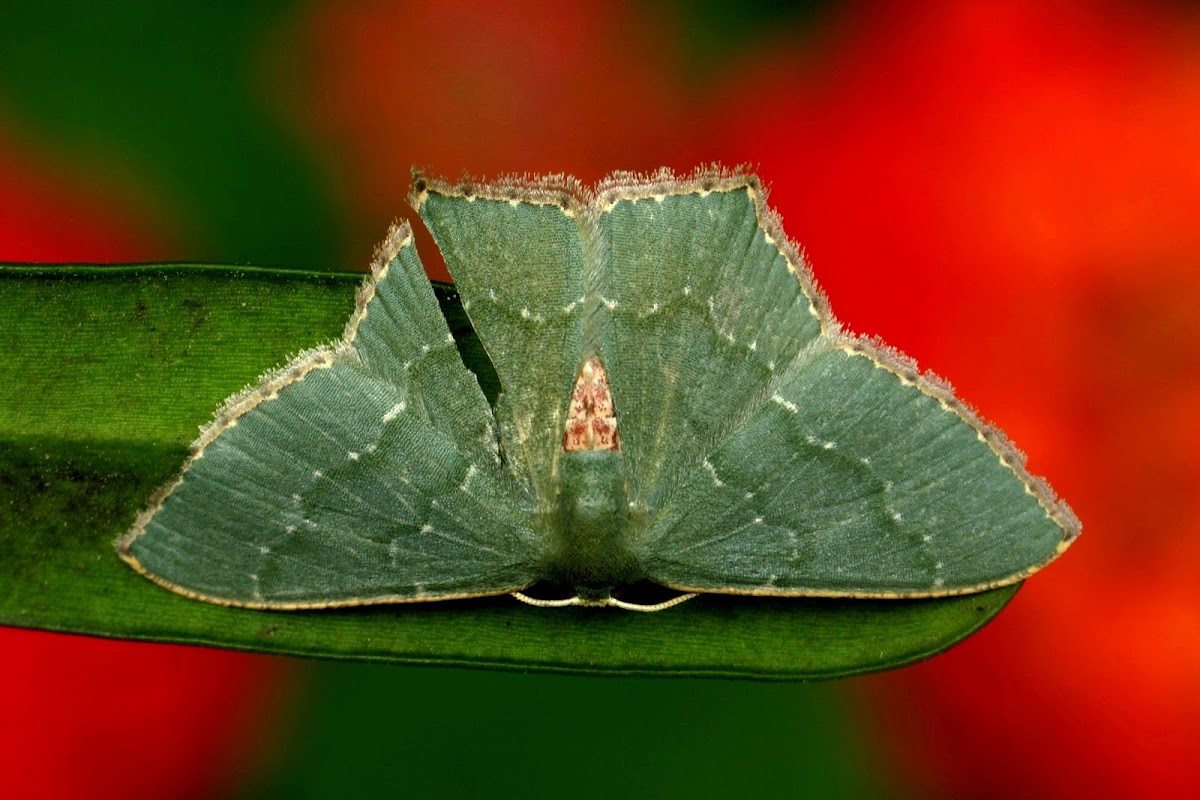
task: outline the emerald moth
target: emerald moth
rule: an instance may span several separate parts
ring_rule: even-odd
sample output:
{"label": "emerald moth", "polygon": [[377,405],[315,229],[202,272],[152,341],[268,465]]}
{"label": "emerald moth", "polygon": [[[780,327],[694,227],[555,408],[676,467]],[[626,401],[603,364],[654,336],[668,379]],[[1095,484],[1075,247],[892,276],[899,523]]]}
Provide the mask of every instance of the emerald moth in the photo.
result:
{"label": "emerald moth", "polygon": [[[310,350],[228,400],[197,439],[179,477],[159,490],[116,546],[123,559],[155,582],[195,599],[240,607],[293,609],[441,600],[507,594],[541,605],[606,605],[657,610],[698,593],[915,599],[977,592],[1023,580],[1062,553],[1081,531],[1079,521],[1000,431],[982,421],[947,385],[892,348],[842,329],[753,174],[713,167],[688,175],[615,173],[591,189],[563,176],[458,184],[414,175],[413,206],[432,233],[502,389],[492,404],[460,356],[405,224],[394,224],[377,253],[340,342]],[[666,602],[639,605],[622,599],[623,589],[648,581],[679,592]],[[537,600],[523,592],[539,581],[567,588],[562,598]]]}

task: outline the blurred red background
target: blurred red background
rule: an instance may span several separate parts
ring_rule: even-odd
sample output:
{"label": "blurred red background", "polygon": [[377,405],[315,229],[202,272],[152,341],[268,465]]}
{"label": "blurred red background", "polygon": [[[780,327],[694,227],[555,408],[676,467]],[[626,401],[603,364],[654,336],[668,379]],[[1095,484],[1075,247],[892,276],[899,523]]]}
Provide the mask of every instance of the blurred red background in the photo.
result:
{"label": "blurred red background", "polygon": [[[339,235],[330,267],[361,264],[390,219],[407,213],[408,170],[414,162],[444,174],[565,171],[593,181],[612,169],[686,168],[712,160],[756,163],[791,236],[803,243],[839,317],[853,330],[880,335],[955,383],[963,397],[1006,430],[1083,519],[1086,534],[1065,558],[1031,581],[994,624],[948,653],[909,669],[838,684],[887,785],[896,796],[1200,796],[1200,422],[1200,14],[1183,5],[1104,2],[864,3],[739,24],[665,5],[519,3],[481,14],[471,4],[359,2],[290,7],[273,19],[247,59],[248,81],[321,178]],[[147,794],[204,796],[232,791],[253,774],[274,725],[293,666],[276,659],[2,630],[0,794],[102,795],[124,786],[113,770],[131,741],[151,751],[155,771],[138,779]],[[200,233],[160,178],[135,169],[92,168],[67,146],[40,143],[0,92],[0,260],[119,261],[184,258]],[[111,688],[121,682],[145,686],[154,702],[133,707]]]}

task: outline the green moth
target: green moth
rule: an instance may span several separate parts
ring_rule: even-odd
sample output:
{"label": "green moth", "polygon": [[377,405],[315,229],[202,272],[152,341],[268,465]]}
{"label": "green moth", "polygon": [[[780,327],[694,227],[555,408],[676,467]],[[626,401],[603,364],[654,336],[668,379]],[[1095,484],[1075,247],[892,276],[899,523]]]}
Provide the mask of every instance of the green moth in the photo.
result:
{"label": "green moth", "polygon": [[[341,341],[305,353],[226,402],[199,437],[179,477],[160,489],[117,545],[120,555],[145,576],[184,595],[224,605],[284,609],[440,600],[510,593],[540,605],[581,604],[658,609],[697,593],[874,598],[932,597],[981,591],[1022,580],[1061,554],[1080,532],[1080,522],[999,431],[981,421],[945,384],[881,343],[843,331],[751,174],[709,168],[688,176],[615,174],[590,190],[565,176],[458,185],[416,176],[413,205],[432,232],[501,386],[493,406],[461,359],[404,223],[394,226],[379,249]],[[642,606],[621,599],[623,588],[647,580],[680,592],[673,600]],[[569,588],[562,600],[534,600],[521,592],[541,580]]]}

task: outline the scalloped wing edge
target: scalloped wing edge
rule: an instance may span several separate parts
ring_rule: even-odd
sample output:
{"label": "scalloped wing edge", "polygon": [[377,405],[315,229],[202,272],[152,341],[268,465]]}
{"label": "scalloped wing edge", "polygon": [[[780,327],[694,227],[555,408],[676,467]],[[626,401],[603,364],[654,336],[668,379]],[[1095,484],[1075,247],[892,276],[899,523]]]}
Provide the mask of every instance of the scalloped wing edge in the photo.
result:
{"label": "scalloped wing edge", "polygon": [[862,599],[930,599],[974,594],[1000,588],[1021,582],[1044,568],[1061,556],[1081,534],[1082,524],[1070,506],[1057,495],[1046,479],[1029,472],[1025,455],[1001,429],[985,421],[972,406],[956,396],[950,383],[931,371],[921,371],[913,358],[873,337],[839,331],[828,338],[832,347],[852,356],[868,358],[876,368],[890,372],[904,384],[913,386],[974,429],[978,438],[988,446],[1001,463],[1021,481],[1027,493],[1034,497],[1045,513],[1063,532],[1063,537],[1053,553],[1043,561],[1002,579],[966,587],[921,591],[887,592],[853,592],[804,589],[787,590],[696,587],[682,583],[664,583],[675,591],[777,597],[816,597]]}
{"label": "scalloped wing edge", "polygon": [[[933,399],[971,426],[1006,468],[1012,472],[1064,534],[1053,556],[1005,579],[970,587],[922,592],[856,593],[812,590],[790,591],[700,589],[680,584],[667,584],[677,591],[788,597],[792,596],[873,599],[938,598],[982,592],[1021,582],[1059,557],[1079,537],[1083,525],[1068,504],[1057,496],[1047,480],[1028,471],[1026,457],[1000,429],[984,420],[973,407],[956,396],[950,383],[930,371],[921,371],[914,359],[873,337],[850,333],[839,323],[802,250],[784,231],[780,215],[767,204],[768,189],[746,165],[730,168],[711,163],[682,176],[665,167],[650,173],[615,171],[591,188],[569,175],[508,174],[491,181],[465,175],[454,181],[429,176],[414,167],[409,202],[418,213],[430,193],[454,197],[559,206],[567,216],[603,215],[618,202],[679,195],[746,190],[754,204],[759,227],[784,258],[809,301],[811,312],[820,322],[823,341],[852,356],[865,357]],[[114,542],[121,557],[146,577],[181,594],[223,605],[284,609],[316,608],[404,602],[419,602],[507,594],[513,589],[480,594],[446,595],[412,598],[378,598],[333,603],[262,605],[234,603],[193,593],[164,581],[145,570],[129,551],[129,545],[143,533],[146,525],[211,441],[251,409],[317,368],[327,368],[340,360],[357,357],[351,345],[368,305],[394,256],[413,241],[408,222],[395,222],[376,251],[370,274],[358,291],[355,309],[339,342],[305,351],[281,367],[265,374],[258,383],[229,398],[191,446],[191,454],[176,479],[157,490],[130,530]]]}
{"label": "scalloped wing edge", "polygon": [[263,374],[258,381],[226,399],[189,447],[189,456],[173,479],[155,490],[144,509],[139,512],[131,528],[113,542],[119,556],[141,575],[161,586],[186,597],[222,606],[270,610],[295,610],[348,607],[383,604],[430,602],[501,595],[526,588],[529,584],[488,592],[376,597],[330,601],[284,603],[235,601],[194,591],[173,583],[147,569],[131,551],[132,544],[144,534],[147,526],[195,463],[202,458],[207,447],[225,431],[237,425],[239,419],[263,403],[276,397],[285,387],[301,381],[314,370],[329,368],[340,362],[359,360],[353,343],[378,286],[386,277],[391,263],[404,247],[412,245],[413,237],[409,222],[397,221],[391,225],[383,242],[376,248],[369,273],[356,292],[355,307],[339,340],[303,351],[290,358],[285,364]]}
{"label": "scalloped wing edge", "polygon": [[544,176],[510,174],[491,181],[463,176],[457,182],[430,177],[414,167],[410,203],[418,212],[430,192],[455,197],[557,205],[570,216],[601,216],[619,202],[661,198],[667,196],[746,190],[753,202],[759,226],[768,242],[782,255],[810,303],[810,311],[821,324],[821,336],[814,349],[824,344],[853,356],[869,358],[876,367],[893,373],[902,383],[911,384],[969,425],[1064,533],[1061,542],[1049,559],[1002,580],[965,588],[919,592],[861,593],[806,591],[727,591],[672,584],[667,586],[678,591],[774,596],[798,596],[876,599],[931,598],[977,593],[1021,582],[1056,559],[1079,537],[1083,525],[1068,504],[1057,495],[1047,480],[1028,471],[1026,457],[1000,428],[984,420],[972,406],[956,396],[950,382],[930,371],[922,371],[914,359],[873,336],[855,334],[843,328],[816,279],[802,248],[785,234],[780,215],[767,204],[768,190],[748,164],[728,168],[713,162],[680,176],[667,166],[651,172],[615,171],[590,188],[572,176],[563,174]]}

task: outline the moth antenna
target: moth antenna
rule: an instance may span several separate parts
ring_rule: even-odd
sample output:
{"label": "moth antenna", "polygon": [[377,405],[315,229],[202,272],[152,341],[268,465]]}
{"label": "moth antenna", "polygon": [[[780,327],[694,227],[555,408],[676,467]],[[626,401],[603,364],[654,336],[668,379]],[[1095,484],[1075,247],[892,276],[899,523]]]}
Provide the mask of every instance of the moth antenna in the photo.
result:
{"label": "moth antenna", "polygon": [[687,593],[656,604],[640,604],[627,602],[611,597],[598,601],[585,601],[577,595],[570,598],[555,600],[548,600],[533,598],[519,592],[512,592],[511,596],[520,601],[532,606],[546,608],[556,608],[572,606],[603,606],[616,607],[627,611],[650,612],[661,611],[680,604],[697,596],[700,593]]}
{"label": "moth antenna", "polygon": [[616,607],[627,611],[650,612],[655,612],[664,610],[680,604],[697,596],[700,593],[687,593],[659,603],[647,605],[627,602],[611,597],[608,598],[604,605]]}
{"label": "moth antenna", "polygon": [[583,601],[577,596],[560,600],[545,600],[530,597],[520,592],[512,592],[511,596],[522,602],[532,606],[546,608],[554,608],[581,605]]}

